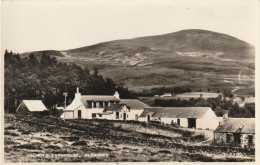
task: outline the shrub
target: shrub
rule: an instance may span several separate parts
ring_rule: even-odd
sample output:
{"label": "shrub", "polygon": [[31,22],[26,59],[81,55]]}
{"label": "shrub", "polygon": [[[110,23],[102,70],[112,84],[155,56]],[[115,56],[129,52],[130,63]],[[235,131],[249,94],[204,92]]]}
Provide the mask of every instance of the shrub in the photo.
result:
{"label": "shrub", "polygon": [[87,145],[86,141],[78,141],[76,142],[75,142],[71,145],[76,146],[82,146]]}

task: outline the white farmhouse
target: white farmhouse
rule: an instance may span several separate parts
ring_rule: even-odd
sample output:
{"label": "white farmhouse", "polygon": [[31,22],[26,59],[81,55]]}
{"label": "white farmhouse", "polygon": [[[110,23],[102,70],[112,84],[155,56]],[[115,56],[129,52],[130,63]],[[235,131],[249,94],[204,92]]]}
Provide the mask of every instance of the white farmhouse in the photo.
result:
{"label": "white farmhouse", "polygon": [[151,121],[159,121],[166,124],[173,124],[171,123],[177,124],[182,127],[190,128],[211,129],[215,129],[219,126],[219,121],[217,117],[213,111],[210,107],[155,107],[151,108],[145,108],[144,112],[140,115],[139,120],[140,121],[150,122]]}
{"label": "white farmhouse", "polygon": [[117,92],[113,95],[81,95],[81,93],[79,93],[79,89],[77,87],[77,93],[75,93],[75,97],[71,104],[67,107],[66,108],[61,116],[61,118],[68,119],[74,119],[81,118],[85,119],[102,118],[102,113],[105,107],[115,103],[119,103],[119,95]]}

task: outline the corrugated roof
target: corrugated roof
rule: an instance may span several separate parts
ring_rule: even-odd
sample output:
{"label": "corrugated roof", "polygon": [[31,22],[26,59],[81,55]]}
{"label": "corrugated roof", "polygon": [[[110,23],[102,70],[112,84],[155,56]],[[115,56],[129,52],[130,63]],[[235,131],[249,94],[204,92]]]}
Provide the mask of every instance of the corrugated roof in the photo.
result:
{"label": "corrugated roof", "polygon": [[150,108],[145,108],[143,113],[139,116],[141,117],[145,117],[148,115],[152,115],[152,117],[159,118],[201,118],[205,115],[207,111],[211,110],[212,111],[210,107],[154,107]]}
{"label": "corrugated roof", "polygon": [[112,111],[116,111],[117,112],[121,111],[124,106],[127,106],[124,104],[111,104],[111,105],[106,107],[103,112]]}
{"label": "corrugated roof", "polygon": [[149,108],[149,107],[148,105],[144,103],[139,100],[135,99],[122,99],[121,98],[120,103],[126,104],[129,108],[130,106],[130,111],[131,109],[136,110],[144,110],[144,108]]}
{"label": "corrugated roof", "polygon": [[21,102],[25,104],[25,105],[28,109],[28,110],[32,112],[41,111],[47,110],[47,109],[44,104],[43,104],[41,100],[24,100]]}
{"label": "corrugated roof", "polygon": [[215,131],[215,132],[230,133],[255,133],[255,118],[230,118],[223,120],[220,124]]}

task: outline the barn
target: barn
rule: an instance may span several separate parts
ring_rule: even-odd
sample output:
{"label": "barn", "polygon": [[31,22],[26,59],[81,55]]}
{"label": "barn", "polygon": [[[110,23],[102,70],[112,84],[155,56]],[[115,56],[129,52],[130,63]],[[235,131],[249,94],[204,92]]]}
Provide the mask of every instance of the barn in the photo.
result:
{"label": "barn", "polygon": [[219,119],[218,121],[217,117],[213,111],[210,107],[151,107],[149,108],[145,108],[143,113],[140,115],[139,120],[140,121],[148,122],[153,121],[159,121],[166,124],[176,124],[182,127],[190,128],[205,129],[216,129],[219,124]]}
{"label": "barn", "polygon": [[16,110],[17,113],[21,113],[36,112],[43,112],[47,110],[48,110],[42,102],[41,100],[23,100],[20,104]]}
{"label": "barn", "polygon": [[223,120],[214,132],[214,143],[218,144],[235,146],[244,147],[252,147],[252,149],[255,145],[255,118],[226,118],[228,119]]}

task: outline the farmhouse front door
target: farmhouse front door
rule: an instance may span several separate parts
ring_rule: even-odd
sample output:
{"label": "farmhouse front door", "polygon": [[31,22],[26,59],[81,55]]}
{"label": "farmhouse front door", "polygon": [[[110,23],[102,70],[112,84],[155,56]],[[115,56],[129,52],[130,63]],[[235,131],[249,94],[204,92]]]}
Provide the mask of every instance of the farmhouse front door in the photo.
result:
{"label": "farmhouse front door", "polygon": [[123,113],[123,119],[125,122],[126,118],[126,113]]}
{"label": "farmhouse front door", "polygon": [[81,110],[78,110],[78,118],[81,118]]}
{"label": "farmhouse front door", "polygon": [[147,115],[147,122],[150,122],[150,115]]}
{"label": "farmhouse front door", "polygon": [[234,137],[235,146],[239,146],[241,142],[240,135],[241,134],[236,133],[235,132]]}
{"label": "farmhouse front door", "polygon": [[180,119],[177,119],[177,123],[180,127]]}

